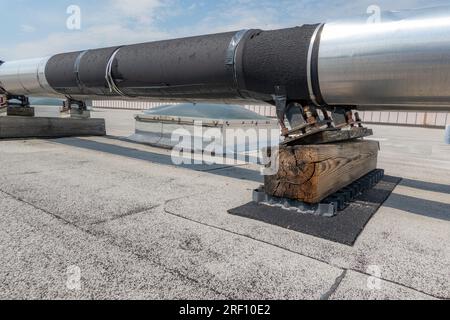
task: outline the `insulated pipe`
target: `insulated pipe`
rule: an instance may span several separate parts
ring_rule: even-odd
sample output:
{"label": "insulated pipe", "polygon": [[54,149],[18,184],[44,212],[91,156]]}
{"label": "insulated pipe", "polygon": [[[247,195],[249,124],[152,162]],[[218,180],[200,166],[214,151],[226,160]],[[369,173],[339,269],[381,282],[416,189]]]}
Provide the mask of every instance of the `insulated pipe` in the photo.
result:
{"label": "insulated pipe", "polygon": [[234,103],[251,103],[266,102],[274,104],[280,99],[326,107],[344,106],[367,110],[409,110],[440,111],[450,110],[450,10],[440,8],[397,13],[384,13],[380,23],[367,23],[367,18],[333,22],[272,31],[250,30],[123,46],[66,53],[39,59],[6,62],[0,65],[0,91],[12,95],[55,96],[67,97],[78,100],[113,99],[125,99],[177,101],[214,101]]}
{"label": "insulated pipe", "polygon": [[[145,99],[180,101],[217,101],[244,102],[248,100],[271,102],[276,91],[276,86],[282,86],[292,100],[309,100],[309,94],[307,84],[307,61],[310,38],[318,26],[306,25],[301,27],[271,31],[249,30],[132,45],[59,54],[48,58],[7,62],[0,66],[0,85],[7,93],[17,95],[40,95],[57,94],[77,99]],[[45,61],[45,73],[40,66],[41,61]],[[35,71],[23,73],[24,69]]]}

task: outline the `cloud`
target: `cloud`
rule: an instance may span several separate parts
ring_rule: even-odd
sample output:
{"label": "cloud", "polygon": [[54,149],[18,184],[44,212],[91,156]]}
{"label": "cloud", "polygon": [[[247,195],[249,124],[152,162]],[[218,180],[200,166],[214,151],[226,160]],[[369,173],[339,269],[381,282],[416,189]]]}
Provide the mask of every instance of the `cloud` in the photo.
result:
{"label": "cloud", "polygon": [[164,5],[164,2],[161,0],[112,0],[112,7],[122,14],[129,18],[135,19],[137,22],[141,23],[150,24],[153,20],[156,10]]}
{"label": "cloud", "polygon": [[[21,31],[28,35],[26,41],[11,42],[8,47],[0,46],[0,57],[7,59],[29,58],[63,52],[150,41],[170,38],[229,31],[251,28],[274,29],[299,25],[306,23],[316,23],[354,15],[366,14],[367,7],[373,4],[373,0],[350,1],[346,0],[229,0],[217,1],[191,0],[105,0],[101,2],[90,2],[86,0],[78,0],[82,13],[82,30],[74,31],[64,29],[64,23],[59,10],[52,7],[44,8],[35,14],[45,14],[50,26],[61,25],[61,28],[43,35],[39,32],[46,26],[41,23],[38,31],[30,25],[22,24]],[[377,0],[377,4],[384,10],[411,8],[446,4],[448,0],[400,0],[393,2],[389,0]]]}
{"label": "cloud", "polygon": [[25,24],[24,24],[20,26],[21,30],[26,33],[32,33],[36,31],[36,28],[33,26]]}
{"label": "cloud", "polygon": [[282,5],[272,1],[262,0],[258,1],[246,0],[229,0],[225,3],[220,3],[192,25],[183,26],[176,28],[173,32],[180,36],[198,35],[208,33],[226,32],[252,28],[271,29],[281,28],[290,25],[288,21],[284,20],[284,12],[278,8]]}
{"label": "cloud", "polygon": [[29,58],[41,56],[46,56],[61,52],[74,51],[104,47],[127,44],[139,43],[143,41],[163,39],[169,36],[165,33],[154,30],[150,30],[146,28],[132,30],[119,25],[104,25],[102,26],[95,26],[79,31],[73,31],[53,33],[43,39],[32,41],[28,41],[17,44],[13,50],[8,50],[8,55],[12,55],[16,59]]}
{"label": "cloud", "polygon": [[[137,43],[147,41],[157,40],[169,37],[167,33],[154,26],[157,10],[165,5],[164,1],[160,0],[109,0],[109,5],[103,6],[104,10],[97,11],[97,14],[89,14],[86,9],[86,6],[80,6],[82,11],[82,28],[78,30],[61,29],[61,31],[51,33],[45,36],[33,40],[21,41],[11,48],[0,47],[0,57],[7,59],[20,59],[31,58],[50,55],[61,52],[74,51],[119,45]],[[37,30],[31,26],[24,25],[20,27],[23,32],[32,32]]]}

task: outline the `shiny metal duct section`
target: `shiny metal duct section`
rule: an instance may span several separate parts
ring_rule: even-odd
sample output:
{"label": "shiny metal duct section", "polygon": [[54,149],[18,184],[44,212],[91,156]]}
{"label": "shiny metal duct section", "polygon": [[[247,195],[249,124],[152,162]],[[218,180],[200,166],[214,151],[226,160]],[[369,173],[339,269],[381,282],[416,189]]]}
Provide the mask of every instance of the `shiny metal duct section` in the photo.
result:
{"label": "shiny metal duct section", "polygon": [[450,8],[435,8],[437,9],[415,10],[400,12],[384,12],[379,23],[367,23],[367,17],[350,20],[327,23],[324,27],[321,36],[318,60],[318,77],[320,92],[324,102],[329,105],[356,106],[362,110],[394,109],[449,110],[450,102]]}
{"label": "shiny metal duct section", "polygon": [[5,91],[17,95],[33,95],[56,96],[60,95],[49,85],[46,77],[45,70],[49,57],[44,58],[12,61],[10,62],[5,62],[0,65],[0,87]]}

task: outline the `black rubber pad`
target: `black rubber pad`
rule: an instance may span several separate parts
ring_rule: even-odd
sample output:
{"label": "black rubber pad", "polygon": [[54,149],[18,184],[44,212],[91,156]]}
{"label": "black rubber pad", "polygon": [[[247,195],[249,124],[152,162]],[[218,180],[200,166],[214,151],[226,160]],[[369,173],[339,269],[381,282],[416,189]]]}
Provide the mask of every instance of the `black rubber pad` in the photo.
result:
{"label": "black rubber pad", "polygon": [[259,205],[253,202],[229,211],[230,214],[260,221],[288,229],[346,245],[353,246],[359,236],[362,232],[369,221],[388,198],[401,180],[400,178],[386,176],[372,189],[361,195],[345,209],[339,212],[337,216],[330,218],[298,213],[274,207]]}

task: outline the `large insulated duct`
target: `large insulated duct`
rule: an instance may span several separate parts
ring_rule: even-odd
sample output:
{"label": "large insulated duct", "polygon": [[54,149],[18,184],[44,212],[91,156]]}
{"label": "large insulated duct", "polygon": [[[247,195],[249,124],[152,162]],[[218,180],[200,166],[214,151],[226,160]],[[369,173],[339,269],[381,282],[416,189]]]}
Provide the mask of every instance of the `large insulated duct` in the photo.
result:
{"label": "large insulated duct", "polygon": [[379,23],[368,23],[366,18],[312,25],[272,31],[249,30],[163,41],[60,54],[43,59],[4,62],[0,67],[0,89],[11,95],[60,96],[76,99],[125,99],[187,101],[213,101],[241,103],[262,102],[274,103],[275,97],[285,96],[288,101],[315,104],[319,106],[344,106],[362,109],[395,109],[450,110],[450,10],[441,8],[397,13],[384,13]]}
{"label": "large insulated duct", "polygon": [[45,59],[5,62],[0,68],[0,84],[8,93],[16,95],[39,95],[58,94],[79,99],[91,98],[162,99],[177,101],[243,101],[248,99],[258,101],[271,101],[276,86],[284,86],[289,93],[291,99],[308,101],[307,70],[308,51],[311,38],[317,28],[314,24],[290,29],[271,31],[249,30],[116,47],[60,54]]}

